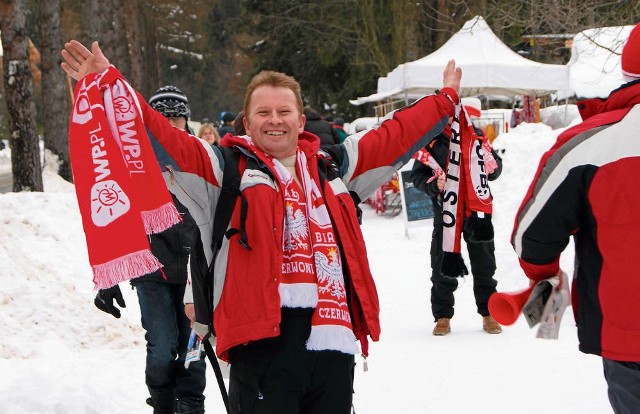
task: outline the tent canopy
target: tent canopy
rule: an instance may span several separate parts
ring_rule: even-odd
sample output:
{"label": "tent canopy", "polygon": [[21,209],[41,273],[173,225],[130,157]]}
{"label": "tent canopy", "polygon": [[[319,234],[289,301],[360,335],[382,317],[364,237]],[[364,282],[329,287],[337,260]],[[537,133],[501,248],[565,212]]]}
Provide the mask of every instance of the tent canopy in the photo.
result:
{"label": "tent canopy", "polygon": [[[376,94],[350,101],[354,105],[381,100],[379,96],[401,98],[416,98],[432,92],[442,86],[442,73],[448,61],[454,59],[463,72],[461,83],[461,96],[470,96],[481,94],[515,95],[547,93],[552,91],[569,90],[568,66],[538,63],[527,59],[517,54],[498,39],[481,16],[477,16],[470,20],[440,48],[434,52],[418,60],[401,64],[378,81],[378,90]],[[399,89],[397,93],[388,94]]]}
{"label": "tent canopy", "polygon": [[570,73],[570,87],[578,98],[591,98],[595,97],[606,98],[612,90],[621,86],[624,82],[620,65],[622,49],[634,25],[624,26],[595,28],[585,30],[575,35],[572,44],[571,58],[567,65]]}

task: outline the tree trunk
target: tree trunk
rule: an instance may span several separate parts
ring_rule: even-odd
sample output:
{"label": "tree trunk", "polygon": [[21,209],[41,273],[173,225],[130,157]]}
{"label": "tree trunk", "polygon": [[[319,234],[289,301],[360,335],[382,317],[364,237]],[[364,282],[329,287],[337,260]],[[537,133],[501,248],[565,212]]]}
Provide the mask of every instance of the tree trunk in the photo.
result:
{"label": "tree trunk", "polygon": [[37,18],[41,42],[41,55],[43,114],[43,136],[45,148],[58,157],[58,174],[67,181],[73,181],[69,157],[68,138],[68,124],[70,103],[65,72],[60,67],[60,51],[63,45],[60,27],[60,0],[49,0],[39,4]]}
{"label": "tree trunk", "polygon": [[125,4],[125,25],[128,42],[130,46],[130,52],[131,70],[129,76],[129,80],[133,87],[145,95],[144,84],[144,63],[145,49],[143,46],[143,39],[144,25],[139,8],[138,0],[128,0]]}
{"label": "tree trunk", "polygon": [[103,24],[103,17],[101,11],[99,0],[90,0],[83,2],[83,5],[80,9],[80,14],[81,20],[80,24],[81,28],[81,43],[88,46],[94,41],[100,42],[101,48],[107,56],[111,59],[113,55],[108,54],[106,42],[104,38],[100,36],[106,29]]}
{"label": "tree trunk", "polygon": [[43,187],[39,143],[35,120],[35,105],[33,99],[33,85],[28,53],[28,40],[25,34],[25,11],[27,7],[27,0],[0,0],[0,27],[4,55],[3,61],[5,97],[9,118],[9,125],[13,180],[13,188],[14,192],[25,191],[43,191]]}
{"label": "tree trunk", "polygon": [[158,40],[156,30],[153,24],[148,18],[144,18],[144,23],[145,37],[144,42],[145,52],[144,66],[145,72],[145,86],[149,92],[144,96],[148,99],[153,91],[163,85],[163,82],[160,67],[160,58],[158,48]]}
{"label": "tree trunk", "polygon": [[111,63],[117,67],[121,64],[118,60],[119,56],[116,50],[117,39],[114,33],[114,12],[112,7],[114,0],[104,1],[106,0],[89,0],[84,2],[81,11],[82,43],[88,47],[95,41],[98,41],[101,49],[109,59]]}
{"label": "tree trunk", "polygon": [[125,25],[131,63],[131,72],[129,78],[130,82],[141,94],[147,98],[157,89],[159,83],[158,79],[156,42],[155,33],[155,27],[148,22],[151,18],[143,8],[146,6],[137,0],[127,0],[125,3]]}
{"label": "tree trunk", "polygon": [[128,42],[127,38],[125,20],[125,14],[124,10],[125,4],[125,0],[114,0],[111,7],[113,15],[112,17],[113,27],[113,40],[115,41],[114,48],[117,66],[120,71],[125,77],[129,77],[131,73],[131,60],[129,54]]}

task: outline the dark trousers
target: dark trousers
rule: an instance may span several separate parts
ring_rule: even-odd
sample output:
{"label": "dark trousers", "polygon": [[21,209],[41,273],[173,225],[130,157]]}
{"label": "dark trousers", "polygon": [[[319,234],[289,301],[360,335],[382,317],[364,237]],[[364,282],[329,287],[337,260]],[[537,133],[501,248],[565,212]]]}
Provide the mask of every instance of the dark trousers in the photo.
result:
{"label": "dark trousers", "polygon": [[[184,365],[189,336],[191,331],[190,322],[184,312],[183,296],[185,288],[185,284],[173,284],[149,281],[135,284],[141,311],[142,326],[146,331],[147,350],[145,374],[145,379],[152,397],[164,393],[176,395],[178,408],[182,405],[191,409],[204,408],[204,392],[206,381],[205,372],[206,368],[204,358],[196,362],[191,362],[187,370]],[[183,409],[183,413],[191,410]]]}
{"label": "dark trousers", "polygon": [[608,385],[608,397],[615,414],[637,414],[640,410],[640,362],[631,362],[615,361],[603,358],[604,375]]}
{"label": "dark trousers", "polygon": [[307,351],[305,344],[310,334],[312,309],[282,309],[281,333],[279,337],[265,339],[234,347],[230,352],[231,366],[229,396],[231,413],[272,414],[349,414],[352,406],[353,381],[354,377],[354,356],[335,351]]}
{"label": "dark trousers", "polygon": [[[470,232],[466,222],[463,225],[463,235],[469,256],[472,276],[473,276],[473,290],[478,313],[483,316],[489,316],[488,305],[489,298],[496,290],[497,282],[493,277],[496,270],[495,249],[493,241],[483,242],[471,241]],[[434,226],[430,250],[432,273],[431,303],[434,319],[445,318],[452,318],[454,314],[454,292],[458,286],[457,278],[442,275],[440,271],[443,255],[442,244],[443,230],[441,206],[434,205]]]}

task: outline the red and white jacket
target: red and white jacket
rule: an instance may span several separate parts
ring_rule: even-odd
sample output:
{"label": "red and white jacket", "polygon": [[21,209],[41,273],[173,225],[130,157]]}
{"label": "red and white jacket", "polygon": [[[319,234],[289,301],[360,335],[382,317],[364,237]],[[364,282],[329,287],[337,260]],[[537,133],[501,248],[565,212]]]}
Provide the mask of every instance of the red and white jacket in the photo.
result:
{"label": "red and white jacket", "polygon": [[[299,147],[307,156],[311,178],[319,183],[317,157],[331,154],[338,165],[339,177],[325,180],[322,187],[325,201],[344,260],[345,283],[350,289],[349,303],[355,335],[360,341],[363,353],[368,354],[367,335],[376,342],[380,334],[378,296],[369,266],[363,237],[358,223],[354,204],[349,192],[354,192],[363,200],[369,197],[420,149],[443,130],[460,99],[454,89],[444,88],[436,95],[428,96],[401,110],[372,129],[351,136],[342,143],[320,148],[319,137],[305,132],[299,136]],[[282,270],[282,246],[285,206],[282,192],[270,174],[260,169],[246,168],[249,159],[265,160],[268,156],[243,138],[228,135],[220,143],[224,146],[234,146],[240,149],[239,169],[241,177],[240,189],[248,204],[245,228],[252,250],[244,249],[234,238],[225,239],[214,266],[214,325],[217,338],[216,353],[223,359],[227,359],[229,348],[252,341],[279,335],[281,312],[278,289]],[[187,207],[199,226],[207,262],[211,262],[211,242],[213,219],[222,181],[224,159],[219,149],[170,125],[164,117],[155,111],[138,95],[142,109],[142,116],[169,190]],[[238,228],[240,219],[240,203],[237,203],[229,225]]]}
{"label": "red and white jacket", "polygon": [[553,147],[543,155],[534,179],[518,211],[512,236],[512,243],[520,259],[521,266],[529,278],[536,281],[556,275],[559,270],[559,257],[573,235],[575,246],[575,269],[572,293],[572,304],[577,325],[581,351],[620,361],[640,361],[640,283],[638,247],[640,243],[640,178],[640,81],[635,81],[613,91],[606,100],[590,100],[578,104],[584,121],[562,133]]}

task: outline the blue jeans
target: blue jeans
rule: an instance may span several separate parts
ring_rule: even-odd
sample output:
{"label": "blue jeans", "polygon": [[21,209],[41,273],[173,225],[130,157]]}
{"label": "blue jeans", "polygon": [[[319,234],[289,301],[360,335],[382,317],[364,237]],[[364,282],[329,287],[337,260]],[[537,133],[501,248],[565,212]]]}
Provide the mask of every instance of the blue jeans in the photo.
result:
{"label": "blue jeans", "polygon": [[141,311],[142,326],[146,331],[147,350],[145,376],[146,384],[152,394],[159,391],[166,391],[174,394],[178,405],[186,405],[190,407],[204,407],[204,397],[203,393],[206,383],[205,372],[206,368],[204,358],[196,362],[191,362],[188,369],[184,368],[185,357],[191,330],[189,321],[184,312],[183,296],[185,289],[185,284],[173,284],[149,281],[135,284]]}

